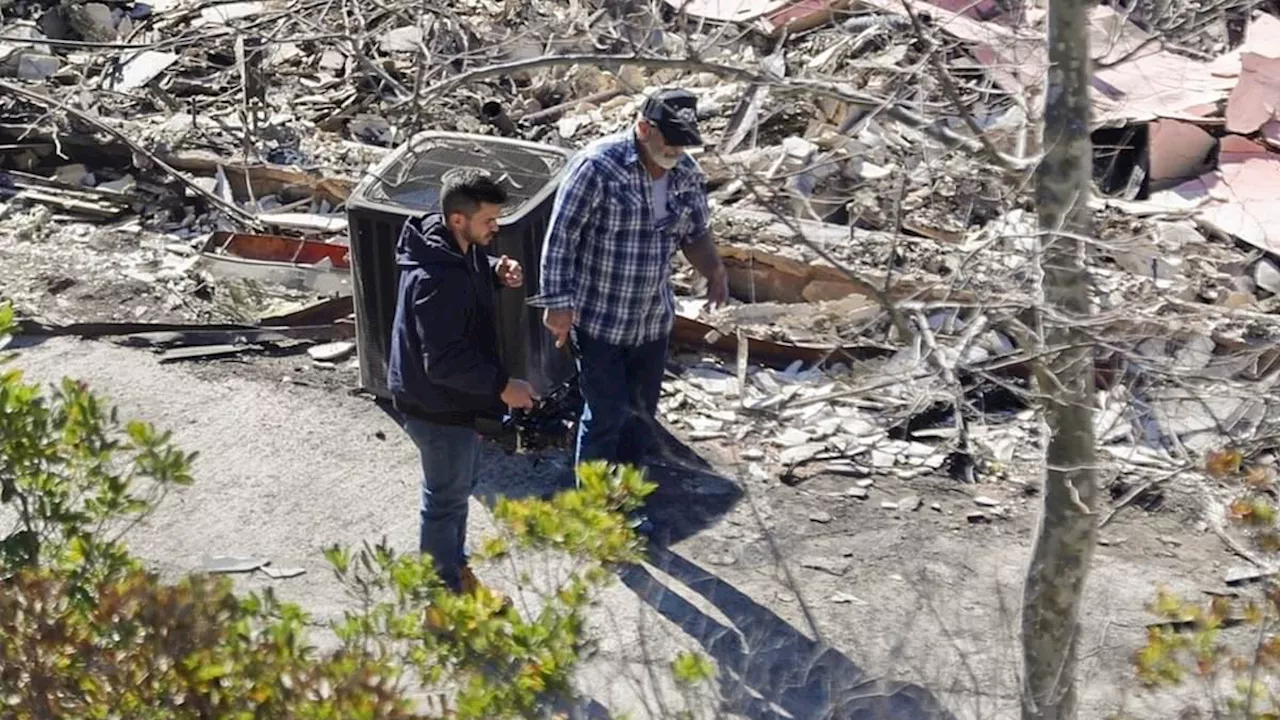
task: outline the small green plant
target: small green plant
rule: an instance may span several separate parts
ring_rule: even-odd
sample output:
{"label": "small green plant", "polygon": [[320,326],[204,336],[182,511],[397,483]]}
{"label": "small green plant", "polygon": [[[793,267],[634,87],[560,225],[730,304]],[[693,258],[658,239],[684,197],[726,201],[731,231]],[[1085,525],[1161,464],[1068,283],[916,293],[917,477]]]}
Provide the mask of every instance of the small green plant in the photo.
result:
{"label": "small green plant", "polygon": [[715,673],[715,668],[711,661],[701,654],[686,651],[679,653],[672,663],[672,673],[677,682],[685,686],[695,686],[707,682],[713,678]]}
{"label": "small green plant", "polygon": [[[299,606],[278,601],[270,591],[237,595],[228,579],[194,575],[170,584],[147,572],[119,539],[130,526],[151,511],[167,490],[192,484],[191,455],[175,448],[169,436],[142,422],[123,422],[82,383],[64,379],[48,396],[0,358],[0,509],[11,510],[17,524],[0,541],[0,716],[21,720],[56,717],[165,719],[228,718],[351,719],[547,717],[547,709],[570,697],[572,673],[592,648],[584,614],[596,591],[612,579],[610,565],[639,561],[644,546],[623,515],[655,489],[638,470],[595,463],[578,467],[579,487],[548,500],[499,500],[495,510],[501,532],[483,542],[482,558],[512,562],[518,552],[560,553],[572,568],[527,618],[486,589],[462,596],[445,591],[427,557],[397,553],[385,544],[327,548],[324,555],[355,602],[333,626],[340,646],[324,653],[308,644],[309,615]],[[411,699],[425,688],[452,696],[449,709],[432,715]],[[14,329],[12,309],[0,306],[0,348]],[[676,672],[691,679],[706,672],[703,666],[681,657]]]}
{"label": "small green plant", "polygon": [[[38,387],[24,382],[20,369],[0,369],[0,503],[17,508],[18,526],[0,540],[0,566],[6,574],[23,567],[39,565],[57,566],[83,577],[104,576],[136,566],[112,535],[149,511],[167,489],[192,483],[189,468],[194,455],[182,453],[171,444],[169,435],[141,422],[122,423],[114,410],[107,410],[84,384],[65,378],[49,398]],[[9,337],[15,325],[11,307],[0,307],[0,337]]]}
{"label": "small green plant", "polygon": [[593,649],[586,628],[585,612],[595,592],[611,580],[607,565],[639,561],[644,543],[627,524],[624,512],[655,488],[638,470],[593,463],[578,467],[579,486],[548,501],[499,499],[494,513],[499,522],[499,534],[484,540],[479,559],[502,560],[515,549],[560,553],[573,559],[575,567],[543,601],[535,616],[527,618],[504,606],[502,599],[483,587],[474,595],[449,593],[437,580],[430,561],[418,555],[398,555],[385,544],[367,545],[357,552],[335,546],[325,552],[334,572],[356,599],[359,610],[348,611],[335,630],[350,653],[373,651],[380,661],[412,675],[418,684],[430,687],[445,685],[455,688],[454,709],[458,718],[533,717],[551,702],[571,696],[571,681],[580,659]]}
{"label": "small green plant", "polygon": [[[1216,595],[1203,602],[1186,601],[1162,588],[1149,609],[1160,620],[1148,627],[1147,642],[1134,656],[1138,678],[1149,687],[1179,686],[1194,677],[1208,681],[1214,689],[1225,686],[1230,692],[1216,712],[1218,717],[1273,720],[1280,717],[1280,700],[1273,691],[1280,679],[1280,585],[1274,577],[1262,577],[1255,591],[1236,596]],[[1258,549],[1274,553],[1280,549],[1280,535],[1271,469],[1261,465],[1248,466],[1242,453],[1232,448],[1210,452],[1204,465],[1208,475],[1238,488],[1237,495],[1228,508],[1229,517],[1236,527],[1245,531]],[[1235,626],[1245,628],[1232,643],[1226,632]]]}

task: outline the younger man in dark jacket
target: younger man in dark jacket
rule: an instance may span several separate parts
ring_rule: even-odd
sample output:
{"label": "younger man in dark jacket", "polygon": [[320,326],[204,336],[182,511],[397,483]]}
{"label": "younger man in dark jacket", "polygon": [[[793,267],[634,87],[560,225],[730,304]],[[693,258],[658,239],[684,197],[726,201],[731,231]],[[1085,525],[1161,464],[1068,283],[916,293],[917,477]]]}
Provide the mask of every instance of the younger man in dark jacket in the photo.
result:
{"label": "younger man in dark jacket", "polygon": [[489,258],[482,250],[497,235],[499,215],[507,198],[504,190],[480,171],[459,170],[446,177],[441,194],[441,213],[409,220],[403,228],[396,252],[401,273],[387,380],[397,408],[405,417],[405,429],[420,451],[423,472],[419,550],[432,556],[441,580],[456,591],[472,592],[478,586],[465,557],[467,510],[480,448],[475,422],[479,416],[500,416],[506,407],[529,409],[535,400],[531,386],[523,380],[509,378],[499,362],[495,308],[496,287],[519,288],[523,285],[522,268],[510,258]]}

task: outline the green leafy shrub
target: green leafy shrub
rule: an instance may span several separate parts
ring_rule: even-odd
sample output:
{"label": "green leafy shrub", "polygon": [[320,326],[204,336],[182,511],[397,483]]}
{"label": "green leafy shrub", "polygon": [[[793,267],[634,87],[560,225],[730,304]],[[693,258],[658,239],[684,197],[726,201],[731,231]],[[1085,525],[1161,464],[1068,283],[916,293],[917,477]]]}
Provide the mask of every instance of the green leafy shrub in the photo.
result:
{"label": "green leafy shrub", "polygon": [[[340,652],[321,657],[305,645],[305,615],[294,606],[279,604],[271,596],[236,598],[226,578],[191,577],[169,586],[136,569],[86,583],[57,570],[39,568],[18,572],[0,597],[0,682],[10,693],[1,697],[6,717],[17,718],[273,718],[416,718],[395,682],[396,672],[370,655]],[[95,593],[92,603],[72,601],[73,594],[87,590]]]}
{"label": "green leafy shrub", "polygon": [[[325,556],[354,603],[332,626],[339,647],[321,652],[308,643],[309,615],[297,605],[278,601],[270,591],[239,596],[228,579],[194,574],[171,584],[146,571],[121,540],[125,530],[149,513],[169,489],[190,485],[192,454],[176,449],[169,436],[142,422],[123,422],[83,384],[66,379],[47,395],[0,359],[0,509],[17,519],[0,543],[0,715],[7,718],[275,718],[304,719],[423,718],[433,716],[411,699],[425,688],[453,695],[445,716],[460,718],[539,717],[571,694],[572,673],[592,646],[583,615],[595,592],[611,579],[609,565],[638,561],[644,547],[621,513],[638,506],[655,487],[634,469],[586,463],[578,468],[580,487],[547,500],[499,500],[495,509],[500,533],[483,541],[482,557],[511,560],[516,552],[556,552],[572,560],[570,571],[527,618],[486,588],[472,595],[453,595],[440,584],[429,560],[416,553],[398,554],[384,543],[359,548],[329,547]],[[704,662],[690,656],[677,660],[677,672],[692,682],[710,672]],[[0,306],[0,348],[13,329],[13,312]]]}

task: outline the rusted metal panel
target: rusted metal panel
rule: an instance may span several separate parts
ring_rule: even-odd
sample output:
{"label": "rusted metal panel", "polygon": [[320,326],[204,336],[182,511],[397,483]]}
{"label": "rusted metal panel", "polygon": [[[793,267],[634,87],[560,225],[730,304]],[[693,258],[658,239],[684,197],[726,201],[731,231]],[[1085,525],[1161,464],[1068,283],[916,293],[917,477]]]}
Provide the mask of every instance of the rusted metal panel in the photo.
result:
{"label": "rusted metal panel", "polygon": [[220,274],[277,283],[289,288],[307,290],[322,293],[350,293],[350,259],[348,246],[283,236],[214,232],[201,249],[201,261],[210,271]]}

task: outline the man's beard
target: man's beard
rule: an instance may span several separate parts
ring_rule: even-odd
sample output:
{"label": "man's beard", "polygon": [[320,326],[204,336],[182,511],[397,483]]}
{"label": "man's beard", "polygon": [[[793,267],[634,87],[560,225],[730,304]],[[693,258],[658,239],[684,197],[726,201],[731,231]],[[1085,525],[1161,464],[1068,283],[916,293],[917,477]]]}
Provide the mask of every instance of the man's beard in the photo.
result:
{"label": "man's beard", "polygon": [[463,230],[463,239],[470,245],[484,246],[493,237],[488,233],[482,233],[478,235],[473,235],[469,230]]}
{"label": "man's beard", "polygon": [[672,156],[666,155],[654,147],[652,142],[646,142],[645,147],[648,154],[653,163],[664,170],[669,170],[675,167],[680,161],[684,152]]}

